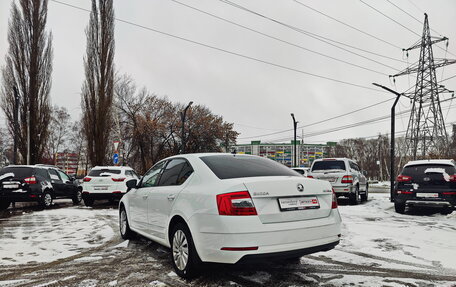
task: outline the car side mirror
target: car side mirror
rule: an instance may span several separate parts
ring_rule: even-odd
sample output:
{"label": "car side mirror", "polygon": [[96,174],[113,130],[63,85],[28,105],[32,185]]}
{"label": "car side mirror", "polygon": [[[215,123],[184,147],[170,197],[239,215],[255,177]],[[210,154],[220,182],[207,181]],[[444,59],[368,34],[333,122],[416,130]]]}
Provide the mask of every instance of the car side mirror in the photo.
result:
{"label": "car side mirror", "polygon": [[127,192],[134,188],[136,188],[138,181],[135,179],[130,179],[132,180],[128,180],[126,183],[127,188]]}

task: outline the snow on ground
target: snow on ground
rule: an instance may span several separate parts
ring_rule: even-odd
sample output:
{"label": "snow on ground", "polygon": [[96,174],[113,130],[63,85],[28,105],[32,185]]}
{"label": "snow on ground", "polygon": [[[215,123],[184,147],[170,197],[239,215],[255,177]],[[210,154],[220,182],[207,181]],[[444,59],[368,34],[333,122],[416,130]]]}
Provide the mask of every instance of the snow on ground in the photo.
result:
{"label": "snow on ground", "polygon": [[369,183],[369,187],[380,188],[385,188],[385,189],[390,187],[390,181],[374,181],[376,182],[371,182]]}
{"label": "snow on ground", "polygon": [[453,275],[456,270],[456,211],[449,215],[442,215],[438,213],[432,213],[428,215],[417,212],[410,214],[399,214],[395,212],[393,203],[389,202],[389,193],[371,193],[368,203],[355,206],[338,206],[343,220],[342,240],[340,246],[324,255],[341,261],[366,264],[366,254],[368,254],[368,263],[394,269],[406,262],[410,264],[410,269],[424,267],[433,267],[437,269],[452,269]]}
{"label": "snow on ground", "polygon": [[78,254],[85,248],[97,247],[110,240],[115,234],[112,228],[106,222],[106,217],[114,216],[118,217],[118,211],[114,209],[96,210],[90,208],[74,207],[65,208],[45,210],[22,215],[17,217],[4,219],[0,219],[0,236],[1,240],[0,249],[0,265],[12,265],[17,264],[49,262]]}

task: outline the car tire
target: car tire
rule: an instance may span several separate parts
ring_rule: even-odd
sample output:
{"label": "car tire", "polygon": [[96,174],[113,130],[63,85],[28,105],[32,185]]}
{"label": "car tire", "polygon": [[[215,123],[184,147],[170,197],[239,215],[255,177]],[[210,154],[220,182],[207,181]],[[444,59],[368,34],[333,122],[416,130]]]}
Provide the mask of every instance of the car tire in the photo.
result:
{"label": "car tire", "polygon": [[89,207],[93,206],[94,202],[94,199],[89,197],[90,198],[85,198],[83,199],[85,206]]}
{"label": "car tire", "polygon": [[398,213],[403,214],[405,213],[405,209],[406,207],[405,203],[400,203],[396,202],[394,203],[395,209],[395,211]]}
{"label": "car tire", "polygon": [[366,183],[366,189],[364,194],[361,194],[361,201],[366,202],[368,199],[368,186]]}
{"label": "car tire", "polygon": [[171,260],[176,273],[178,275],[183,278],[188,279],[194,278],[198,275],[200,271],[200,267],[202,263],[200,259],[194,246],[193,240],[190,231],[187,226],[183,223],[178,223],[173,227],[170,240],[171,246]]}
{"label": "car tire", "polygon": [[360,202],[359,185],[356,185],[354,193],[350,193],[349,198],[350,205],[358,205]]}
{"label": "car tire", "polygon": [[0,210],[5,210],[10,206],[11,202],[9,201],[3,201],[1,202],[0,203]]}
{"label": "car tire", "polygon": [[41,199],[40,202],[41,207],[46,209],[51,207],[53,202],[53,199],[51,193],[49,191],[45,191],[43,194]]}
{"label": "car tire", "polygon": [[79,205],[81,203],[82,199],[82,190],[78,189],[72,199],[73,205]]}
{"label": "car tire", "polygon": [[119,230],[122,238],[125,239],[133,239],[135,235],[134,231],[131,230],[129,225],[128,220],[127,214],[125,208],[122,206],[121,206],[119,214]]}

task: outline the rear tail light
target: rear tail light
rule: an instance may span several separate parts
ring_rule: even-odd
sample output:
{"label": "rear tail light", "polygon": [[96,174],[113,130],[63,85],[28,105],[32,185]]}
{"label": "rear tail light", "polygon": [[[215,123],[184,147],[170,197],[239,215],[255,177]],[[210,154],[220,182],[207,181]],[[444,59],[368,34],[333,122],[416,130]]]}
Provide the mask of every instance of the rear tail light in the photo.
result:
{"label": "rear tail light", "polygon": [[396,182],[408,182],[412,181],[412,177],[403,175],[399,175],[396,180],[398,181]]}
{"label": "rear tail light", "polygon": [[398,190],[397,193],[400,194],[411,194],[414,192],[408,191]]}
{"label": "rear tail light", "polygon": [[452,182],[456,182],[456,175],[450,175],[450,177],[449,181]]}
{"label": "rear tail light", "polygon": [[257,212],[252,199],[248,191],[241,191],[239,192],[235,192],[217,195],[217,203],[219,214],[220,215],[238,216],[257,215]]}
{"label": "rear tail light", "polygon": [[334,209],[338,208],[337,197],[334,191],[334,188],[332,191],[332,207],[330,208]]}
{"label": "rear tail light", "polygon": [[258,250],[258,249],[257,245],[256,247],[222,247],[221,250],[228,251],[247,251]]}
{"label": "rear tail light", "polygon": [[92,178],[88,177],[84,177],[83,182],[90,182]]}
{"label": "rear tail light", "polygon": [[120,194],[123,192],[119,191],[114,191],[111,193],[116,194]]}
{"label": "rear tail light", "polygon": [[347,175],[343,176],[343,177],[341,181],[341,183],[353,183],[353,177],[350,175]]}
{"label": "rear tail light", "polygon": [[113,178],[111,179],[115,182],[122,182],[126,179],[124,178]]}
{"label": "rear tail light", "polygon": [[309,175],[306,177],[311,178],[315,178],[313,176]]}
{"label": "rear tail light", "polygon": [[25,183],[30,184],[36,184],[37,182],[37,180],[35,176],[31,176],[33,177],[29,177],[24,179]]}
{"label": "rear tail light", "polygon": [[456,195],[456,192],[443,192],[443,195]]}

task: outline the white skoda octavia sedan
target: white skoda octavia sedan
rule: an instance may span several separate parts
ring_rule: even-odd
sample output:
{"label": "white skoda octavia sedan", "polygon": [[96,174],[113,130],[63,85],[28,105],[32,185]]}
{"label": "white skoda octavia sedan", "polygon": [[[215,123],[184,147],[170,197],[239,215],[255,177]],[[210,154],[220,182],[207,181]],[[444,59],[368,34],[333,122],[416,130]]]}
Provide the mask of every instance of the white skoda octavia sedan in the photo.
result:
{"label": "white skoda octavia sedan", "polygon": [[257,259],[294,257],[334,248],[340,241],[341,218],[337,208],[337,202],[330,183],[326,181],[305,178],[289,168],[271,160],[255,156],[214,153],[210,154],[188,154],[169,157],[155,164],[143,177],[139,182],[131,180],[126,183],[130,191],[121,199],[119,208],[120,218],[120,232],[123,239],[131,238],[135,232],[172,249],[172,262],[177,274],[182,277],[189,278],[196,275],[202,262],[225,263],[233,264]]}

